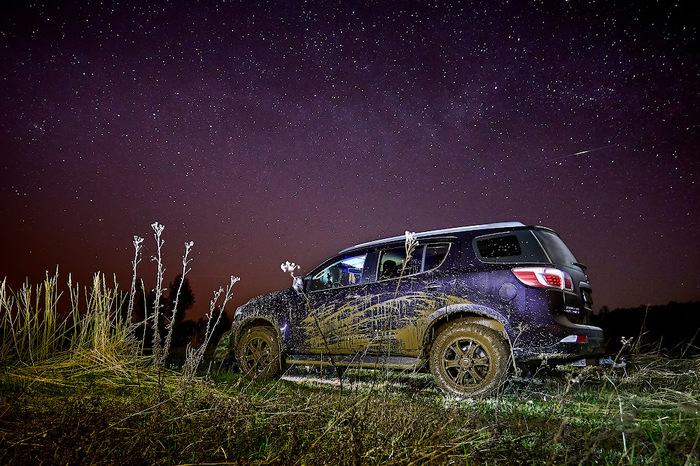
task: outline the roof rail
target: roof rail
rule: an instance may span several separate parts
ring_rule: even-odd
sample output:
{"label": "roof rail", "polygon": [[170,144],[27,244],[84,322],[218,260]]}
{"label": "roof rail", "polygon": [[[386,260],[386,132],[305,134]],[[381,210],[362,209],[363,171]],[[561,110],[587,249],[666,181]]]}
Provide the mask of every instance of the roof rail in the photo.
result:
{"label": "roof rail", "polygon": [[[479,230],[501,228],[523,227],[525,224],[518,222],[501,222],[497,223],[484,224],[443,229],[433,230],[414,234],[417,238],[440,235],[447,235],[461,232]],[[398,236],[381,239],[359,244],[346,248],[339,252],[341,254],[357,248],[371,246],[403,240],[405,235]]]}

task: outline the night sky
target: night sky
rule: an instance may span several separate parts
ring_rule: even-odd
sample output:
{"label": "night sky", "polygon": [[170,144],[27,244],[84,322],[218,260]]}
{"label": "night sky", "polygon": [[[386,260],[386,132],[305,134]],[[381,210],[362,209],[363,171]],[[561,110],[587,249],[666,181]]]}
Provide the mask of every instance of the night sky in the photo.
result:
{"label": "night sky", "polygon": [[229,311],[256,294],[288,287],[292,280],[279,269],[282,261],[295,261],[305,273],[341,249],[365,241],[415,231],[510,220],[549,226],[559,232],[579,260],[588,265],[597,309],[700,300],[700,61],[697,14],[692,13],[693,2],[527,1],[445,2],[423,1],[283,1],[276,3],[240,1],[194,1],[50,2],[15,0],[0,2],[0,273],[15,290],[28,277],[33,284],[58,265],[63,283],[69,276],[85,285],[95,271],[116,275],[122,290],[130,288],[133,234],[147,238],[139,273],[151,288],[155,283],[153,221],[164,223],[166,284],[179,273],[185,241],[194,241],[190,278],[197,303],[189,318],[206,312],[212,292],[234,275],[242,277]]}

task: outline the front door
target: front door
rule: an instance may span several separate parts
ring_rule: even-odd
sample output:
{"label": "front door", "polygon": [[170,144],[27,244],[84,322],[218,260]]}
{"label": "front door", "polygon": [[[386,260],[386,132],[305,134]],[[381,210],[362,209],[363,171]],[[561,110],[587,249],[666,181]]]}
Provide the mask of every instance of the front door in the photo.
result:
{"label": "front door", "polygon": [[364,319],[365,309],[372,300],[367,294],[367,289],[371,268],[368,263],[368,253],[338,258],[319,270],[312,272],[306,294],[308,299],[306,316],[299,324],[298,332],[304,335],[305,352],[316,354],[331,354],[351,355],[365,347],[368,341],[367,326]]}

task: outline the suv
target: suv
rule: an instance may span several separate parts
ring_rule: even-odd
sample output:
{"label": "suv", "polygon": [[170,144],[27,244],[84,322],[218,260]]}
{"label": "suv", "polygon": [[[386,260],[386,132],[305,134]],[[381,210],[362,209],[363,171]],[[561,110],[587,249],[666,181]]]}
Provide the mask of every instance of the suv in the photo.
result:
{"label": "suv", "polygon": [[328,259],[305,277],[295,277],[293,287],[254,298],[235,311],[230,341],[232,353],[245,377],[265,379],[278,375],[286,364],[331,365],[340,370],[349,367],[408,369],[429,369],[442,390],[461,396],[491,395],[506,379],[512,362],[521,367],[546,362],[555,364],[603,354],[603,330],[589,325],[592,301],[590,284],[584,269],[555,232],[542,226],[526,226],[518,221],[447,229],[390,238],[353,246]]}

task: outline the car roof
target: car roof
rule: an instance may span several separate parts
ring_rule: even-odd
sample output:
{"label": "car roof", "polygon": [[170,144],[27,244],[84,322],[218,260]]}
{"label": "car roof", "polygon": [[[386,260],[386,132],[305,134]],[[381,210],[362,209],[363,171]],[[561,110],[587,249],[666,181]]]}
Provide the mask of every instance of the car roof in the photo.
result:
{"label": "car roof", "polygon": [[[415,233],[417,239],[429,237],[443,236],[465,232],[472,231],[521,227],[527,226],[520,222],[500,222],[494,223],[466,226]],[[339,252],[341,254],[357,249],[381,245],[405,240],[406,234],[398,236],[376,240],[351,246]]]}

